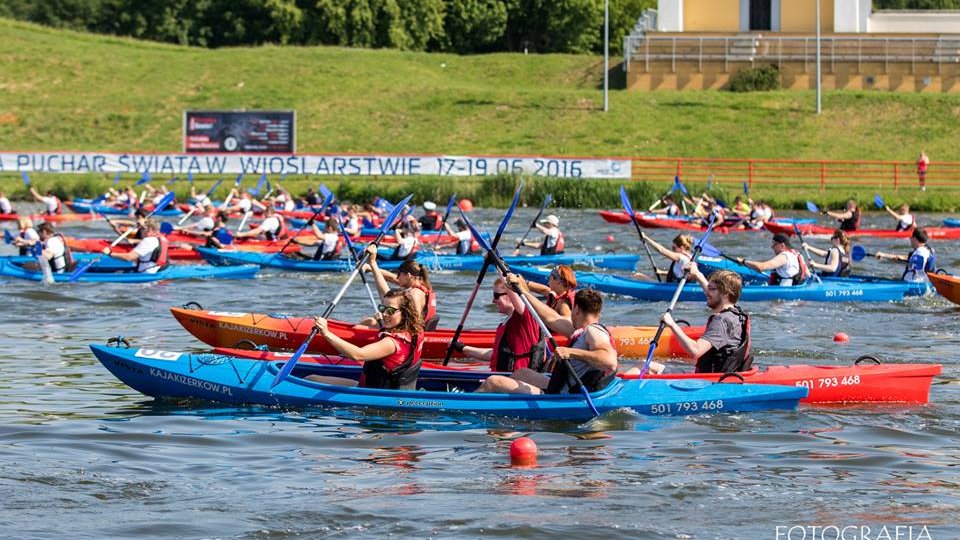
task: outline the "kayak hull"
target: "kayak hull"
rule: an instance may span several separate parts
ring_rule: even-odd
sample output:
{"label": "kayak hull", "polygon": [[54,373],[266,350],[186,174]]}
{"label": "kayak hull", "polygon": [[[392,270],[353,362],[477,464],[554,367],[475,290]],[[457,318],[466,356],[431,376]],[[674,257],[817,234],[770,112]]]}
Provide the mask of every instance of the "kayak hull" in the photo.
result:
{"label": "kayak hull", "polygon": [[[901,301],[907,296],[917,296],[929,293],[929,286],[926,282],[916,283],[889,280],[873,282],[850,279],[829,279],[819,283],[812,280],[803,285],[788,287],[745,284],[739,301],[744,302],[782,300],[786,301],[797,300],[828,302],[878,302]],[[642,300],[658,302],[671,300],[676,289],[676,284],[641,281],[617,276],[587,272],[576,272],[578,285],[582,287],[589,286],[607,293],[629,296]],[[550,272],[537,268],[517,266],[512,270],[528,279],[545,284]],[[680,293],[679,301],[704,301],[705,297],[699,284],[687,284]]]}
{"label": "kayak hull", "polygon": [[[199,309],[171,308],[171,313],[186,330],[205,343],[214,347],[235,347],[239,342],[247,341],[275,350],[295,350],[303,343],[312,328],[314,319],[274,313],[270,314],[210,311]],[[657,328],[637,326],[610,326],[610,330],[620,357],[645,358]],[[328,325],[332,332],[346,341],[362,346],[377,340],[379,331],[357,327],[341,321],[329,320]],[[444,358],[454,333],[454,329],[439,329],[425,332],[423,358]],[[667,329],[663,333],[655,351],[655,357],[680,357],[687,356],[678,339]],[[495,329],[485,330],[464,330],[459,339],[469,347],[493,348]],[[336,350],[320,336],[316,336],[308,347],[307,352],[336,354]],[[686,334],[697,340],[704,331],[703,326],[686,328]],[[558,344],[564,346],[570,341],[565,337],[555,333]]]}
{"label": "kayak hull", "polygon": [[945,274],[927,273],[928,278],[939,294],[953,303],[960,305],[960,278]]}
{"label": "kayak hull", "polygon": [[[173,265],[165,268],[155,273],[142,273],[118,271],[110,269],[102,269],[98,272],[95,267],[78,277],[77,282],[145,283],[164,280],[183,279],[247,279],[255,277],[259,267],[254,265],[229,267],[213,267],[206,265]],[[0,260],[0,275],[15,278],[33,281],[42,281],[44,275],[40,272],[31,272],[18,265],[5,260]],[[70,273],[53,273],[54,282],[59,283],[65,283],[70,282]]]}
{"label": "kayak hull", "polygon": [[[318,374],[324,367],[310,364],[297,365],[288,377],[275,386],[270,384],[283,364],[207,354],[192,354],[143,349],[124,349],[91,344],[92,352],[108,370],[124,383],[145,395],[162,398],[191,398],[239,404],[260,404],[276,406],[354,408],[365,408],[477,415],[492,415],[533,419],[550,419],[576,421],[588,420],[593,416],[581,394],[545,395],[540,396],[438,391],[434,388],[461,387],[458,381],[418,381],[418,385],[428,389],[416,391],[374,389],[323,384],[305,379],[308,375]],[[776,409],[794,409],[807,392],[805,388],[768,385],[710,383],[705,381],[625,380],[617,378],[605,388],[590,395],[600,414],[627,408],[643,415],[680,415],[736,411],[741,412]],[[472,382],[463,385],[468,391]]]}
{"label": "kayak hull", "polygon": [[[111,244],[112,240],[100,238],[82,238],[66,237],[69,248],[77,252],[88,252],[95,253],[100,252]],[[251,251],[273,253],[277,252],[287,241],[242,240],[230,245],[235,249],[241,251]],[[194,246],[187,247],[171,246],[169,250],[169,259],[176,261],[196,261],[204,259]],[[111,249],[115,252],[126,253],[132,250],[133,246],[129,244],[119,244]],[[296,244],[290,244],[283,252],[288,253],[297,251],[301,248]]]}
{"label": "kayak hull", "polygon": [[[847,236],[851,237],[866,236],[882,238],[908,238],[912,236],[913,229],[898,231],[891,229],[861,229],[846,232]],[[924,229],[930,239],[939,240],[960,239],[960,228],[942,227],[926,227]],[[833,234],[835,228],[809,224],[798,225],[802,235],[823,236],[829,236]],[[794,226],[775,223],[766,223],[765,227],[771,232],[795,235]]]}

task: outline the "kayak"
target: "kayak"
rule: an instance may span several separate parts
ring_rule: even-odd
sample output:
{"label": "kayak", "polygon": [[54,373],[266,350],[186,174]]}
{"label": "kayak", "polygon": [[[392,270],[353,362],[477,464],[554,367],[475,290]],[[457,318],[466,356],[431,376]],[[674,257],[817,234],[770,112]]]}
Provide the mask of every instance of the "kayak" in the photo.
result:
{"label": "kayak", "polygon": [[[629,224],[631,221],[627,213],[622,210],[617,211],[600,211],[601,218],[610,223],[623,224]],[[645,213],[636,212],[637,218],[648,219],[686,221],[693,219],[689,216],[668,216],[663,214]],[[774,221],[784,224],[790,224],[794,223],[801,224],[806,224],[815,223],[815,218],[793,218],[777,217]]]}
{"label": "kayak", "polygon": [[[775,286],[748,284],[743,287],[740,302],[780,300],[799,300],[829,302],[844,302],[848,301],[869,302],[901,301],[906,296],[917,296],[929,293],[929,286],[926,282],[916,283],[901,281],[863,281],[852,279],[829,279],[819,283],[813,280],[798,286]],[[604,292],[629,296],[646,301],[669,301],[676,290],[676,284],[651,282],[610,275],[587,272],[576,272],[579,287],[589,286]],[[511,269],[527,279],[540,283],[546,283],[550,271],[529,267],[518,266]],[[705,297],[699,284],[688,283],[680,293],[679,301],[704,301]]]}
{"label": "kayak", "polygon": [[[40,222],[56,222],[79,221],[94,221],[104,219],[96,214],[55,214],[51,215],[45,214],[33,214],[27,216],[36,224]],[[8,214],[0,214],[0,221],[16,221],[23,215],[14,213]]]}
{"label": "kayak", "polygon": [[960,305],[960,278],[951,275],[931,272],[927,274],[928,278],[939,294],[948,300],[956,304]]}
{"label": "kayak", "polygon": [[[860,229],[855,231],[847,231],[846,234],[851,237],[865,236],[885,238],[907,238],[911,237],[913,229],[899,231],[891,229]],[[925,227],[924,229],[930,239],[960,239],[960,228],[942,227]],[[810,224],[797,226],[803,235],[831,236],[836,228]],[[767,222],[765,226],[770,232],[794,235],[795,231],[793,226]]]}
{"label": "kayak", "polygon": [[956,228],[960,227],[960,219],[956,218],[946,218],[943,220],[945,228],[946,227],[952,228]]}
{"label": "kayak", "polygon": [[[753,369],[728,376],[725,380],[735,382],[741,380],[753,384],[772,384],[806,387],[810,393],[801,403],[927,403],[933,378],[941,373],[941,364],[857,364],[850,366],[823,366],[805,365],[771,366]],[[485,365],[468,367],[457,365],[444,365],[424,362],[421,369],[421,377],[437,377],[439,372],[456,371],[461,377],[482,380],[494,374],[505,375],[510,374],[488,371]],[[329,375],[356,378],[351,372],[360,369],[359,362],[338,356],[303,355],[298,362],[326,365],[333,365]],[[280,353],[258,350],[215,348],[214,353],[262,361],[285,362],[294,353]],[[648,374],[645,378],[656,379],[683,380],[697,379],[718,382],[725,374],[689,373],[666,373],[662,374]],[[620,373],[620,378],[635,379],[640,375]]]}
{"label": "kayak", "polygon": [[[110,204],[101,204],[74,200],[63,203],[74,212],[80,214],[95,214],[125,216],[131,215],[131,210],[127,207],[121,207]],[[153,214],[153,216],[160,217],[175,217],[183,214],[177,207],[170,207]]]}
{"label": "kayak", "polygon": [[[94,260],[100,257],[100,259],[92,266],[91,271],[117,271],[132,270],[134,267],[134,263],[111,257],[92,253],[72,253],[73,257],[77,264],[83,264]],[[5,256],[0,258],[13,265],[20,266],[31,263],[36,262],[36,257],[30,256]]]}
{"label": "kayak", "polygon": [[[497,415],[522,418],[580,421],[593,418],[582,394],[530,395],[487,393],[480,394],[469,392],[476,387],[476,381],[462,381],[455,377],[418,380],[418,391],[363,388],[333,385],[307,380],[306,376],[322,374],[329,366],[298,363],[289,376],[274,387],[271,382],[283,364],[216,355],[89,345],[95,356],[113,375],[138,392],[158,398],[191,398],[241,404],[258,404],[284,406],[387,409],[401,411],[423,411],[462,414]],[[628,380],[616,378],[604,388],[591,394],[592,402],[601,414],[620,409],[629,409],[644,415],[680,415],[722,412],[743,412],[777,409],[793,410],[808,393],[807,388],[771,385],[713,383],[701,380]]]}
{"label": "kayak", "polygon": [[[636,218],[640,227],[658,229],[674,229],[695,232],[705,232],[707,227],[687,216],[667,216],[655,214],[643,214],[637,213]],[[727,234],[733,232],[755,232],[763,230],[743,226],[744,221],[740,219],[729,219],[721,223],[717,223],[713,230],[714,233]],[[607,222],[623,224],[628,224],[631,220],[625,211],[600,211],[601,217]],[[814,220],[790,219],[777,220],[782,223],[805,222]]]}
{"label": "kayak", "polygon": [[[262,266],[308,272],[337,272],[352,271],[353,263],[347,259],[320,261],[307,260],[288,257],[282,255],[202,248],[196,250],[209,262],[213,264],[258,264]],[[591,266],[627,270],[634,270],[640,256],[633,254],[609,254],[571,253],[557,255],[504,257],[504,261],[509,265],[521,265],[554,266],[562,264]],[[478,255],[438,255],[428,251],[421,251],[416,253],[416,260],[431,270],[479,271],[483,265],[485,257]],[[392,270],[402,264],[402,260],[378,260],[378,265],[385,269]]]}
{"label": "kayak", "polygon": [[712,273],[721,270],[732,271],[740,275],[744,283],[767,283],[769,279],[769,275],[765,273],[757,271],[723,257],[716,257],[700,255],[696,259],[698,267],[704,275],[708,276]]}
{"label": "kayak", "polygon": [[[303,343],[313,326],[314,318],[294,317],[286,314],[208,311],[201,308],[191,309],[186,307],[170,309],[173,315],[184,328],[198,339],[214,347],[236,347],[239,342],[250,342],[272,349],[296,349]],[[641,358],[647,355],[649,344],[656,332],[657,327],[627,326],[610,326],[610,330],[620,356]],[[371,329],[355,328],[353,324],[330,319],[327,324],[330,330],[340,338],[360,346],[376,341],[379,332]],[[454,333],[454,329],[440,329],[425,332],[423,358],[443,358]],[[459,340],[468,346],[492,348],[496,329],[483,330],[464,330]],[[676,337],[667,328],[662,335],[655,352],[658,357],[687,356]],[[319,335],[310,342],[307,352],[336,354],[336,350]],[[704,326],[686,328],[685,333],[695,340],[703,334]],[[555,340],[563,347],[570,341],[565,337],[554,333]]]}
{"label": "kayak", "polygon": [[[76,252],[100,252],[111,244],[112,240],[100,238],[84,238],[66,237],[68,247]],[[235,241],[231,246],[236,250],[276,253],[287,241],[269,241],[252,239]],[[179,261],[202,260],[201,254],[193,247],[170,246],[169,251],[170,260]],[[123,253],[130,252],[133,248],[132,244],[120,244],[111,249],[113,251]],[[301,250],[299,245],[292,243],[284,249],[286,253]]]}
{"label": "kayak", "polygon": [[[243,279],[255,277],[259,267],[255,265],[223,267],[215,267],[207,265],[171,265],[155,273],[139,273],[128,270],[102,269],[92,268],[80,276],[76,281],[83,282],[145,283],[164,280],[181,279]],[[43,273],[26,270],[21,264],[16,264],[0,259],[0,275],[16,278],[35,281],[43,281]],[[56,283],[69,283],[70,272],[52,274]]]}
{"label": "kayak", "polygon": [[[938,364],[863,364],[848,366],[818,366],[808,365],[768,366],[738,373],[739,377],[726,377],[727,381],[743,379],[746,383],[783,385],[807,388],[810,394],[800,401],[807,403],[901,403],[922,404],[928,402],[933,377],[941,373],[942,366]],[[650,379],[669,380],[698,380],[719,381],[723,374],[707,374],[685,373],[649,375]],[[623,378],[636,378],[636,375],[624,375]]]}

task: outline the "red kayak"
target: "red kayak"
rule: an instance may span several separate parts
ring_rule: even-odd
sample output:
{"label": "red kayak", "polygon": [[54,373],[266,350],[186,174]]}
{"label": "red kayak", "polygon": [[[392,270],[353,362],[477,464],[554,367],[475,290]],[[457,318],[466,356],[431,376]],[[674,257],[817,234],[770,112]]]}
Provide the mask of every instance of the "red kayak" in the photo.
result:
{"label": "red kayak", "polygon": [[[900,403],[923,404],[928,402],[933,377],[941,373],[942,366],[938,364],[873,364],[845,366],[814,366],[808,365],[770,366],[739,373],[739,377],[729,376],[725,379],[728,383],[742,378],[745,383],[788,385],[809,388],[809,395],[800,401],[808,403]],[[647,375],[654,379],[698,379],[718,381],[724,374],[671,374]],[[624,375],[623,378],[640,378],[636,375]]]}
{"label": "red kayak", "polygon": [[[933,377],[941,373],[941,364],[881,364],[877,365],[831,366],[796,365],[788,366],[770,366],[725,377],[726,382],[738,382],[742,378],[743,382],[757,384],[774,384],[809,388],[809,395],[801,401],[808,403],[899,403],[922,404],[929,402],[929,393]],[[214,348],[215,353],[249,359],[268,361],[287,361],[293,354],[232,348]],[[306,354],[298,360],[307,363],[357,366],[359,362],[340,356]],[[442,370],[494,374],[486,371],[486,364],[460,365],[443,365],[439,363],[424,362],[421,368],[429,370]],[[689,374],[647,375],[651,379],[693,379],[719,381],[723,374]],[[620,374],[624,379],[638,379],[638,375]]]}
{"label": "red kayak", "polygon": [[[899,231],[891,229],[861,229],[854,231],[847,231],[846,234],[851,237],[862,236],[867,236],[885,238],[907,238],[911,237],[913,229]],[[960,228],[938,227],[928,227],[924,229],[930,239],[960,239]],[[803,235],[814,235],[831,236],[836,229],[832,227],[828,227],[812,224],[797,225]],[[769,222],[764,225],[768,230],[774,233],[783,233],[789,235],[795,235],[794,226]]]}
{"label": "red kayak", "polygon": [[[644,214],[636,213],[636,218],[639,225],[644,228],[659,229],[671,229],[698,232],[706,232],[706,227],[702,225],[689,221],[685,218],[680,218],[664,216],[658,216],[654,217],[649,214]],[[617,212],[613,211],[600,211],[601,217],[606,221],[611,223],[624,224],[630,223],[630,217],[626,212],[622,211]],[[760,229],[752,229],[744,227],[718,225],[713,228],[714,233],[726,234],[732,232],[755,232]]]}
{"label": "red kayak", "polygon": [[[275,350],[282,349],[294,350],[303,343],[313,326],[314,318],[296,317],[280,314],[268,314],[210,311],[199,309],[171,308],[171,312],[181,325],[197,338],[214,347],[235,347],[241,342],[249,342]],[[620,356],[639,358],[645,357],[657,327],[611,326],[610,330]],[[353,324],[329,319],[328,326],[333,333],[345,340],[360,346],[376,341],[379,331],[371,329],[356,328]],[[423,353],[424,358],[443,358],[454,333],[454,329],[439,329],[426,332]],[[495,337],[495,329],[484,330],[465,330],[460,337],[460,341],[469,346],[491,348]],[[677,338],[667,329],[658,343],[655,353],[657,357],[684,356],[684,352]],[[333,354],[337,351],[320,336],[316,336],[306,351]],[[693,339],[699,339],[705,327],[690,327],[685,330]],[[565,346],[569,340],[565,337],[555,334],[558,345]]]}
{"label": "red kayak", "polygon": [[[33,214],[28,216],[35,224],[42,221],[51,222],[89,221],[103,220],[102,216],[95,214],[55,214],[51,215],[43,214]],[[12,214],[0,214],[0,221],[16,221],[23,215],[14,213]]]}

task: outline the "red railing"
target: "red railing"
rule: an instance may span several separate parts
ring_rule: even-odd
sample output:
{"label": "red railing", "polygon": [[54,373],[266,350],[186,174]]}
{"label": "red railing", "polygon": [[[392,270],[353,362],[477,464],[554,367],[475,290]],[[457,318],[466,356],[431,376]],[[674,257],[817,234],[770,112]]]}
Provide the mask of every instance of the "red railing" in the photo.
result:
{"label": "red railing", "polygon": [[[794,160],[754,159],[690,158],[658,158],[634,157],[632,161],[632,178],[637,181],[666,182],[678,174],[683,182],[705,183],[711,179],[716,183],[739,186],[743,182],[747,182],[749,187],[814,187],[824,190],[835,187],[866,187],[874,189],[894,190],[919,187],[916,162],[878,161]],[[939,189],[960,189],[960,162],[934,162],[929,165],[926,180],[926,186]]]}

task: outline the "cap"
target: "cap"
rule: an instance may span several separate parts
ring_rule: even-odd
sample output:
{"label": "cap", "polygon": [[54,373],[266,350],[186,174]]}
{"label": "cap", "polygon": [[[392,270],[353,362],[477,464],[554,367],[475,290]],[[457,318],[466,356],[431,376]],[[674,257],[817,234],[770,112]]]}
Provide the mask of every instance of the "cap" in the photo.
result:
{"label": "cap", "polygon": [[423,203],[423,205],[424,209],[428,211],[432,211],[436,210],[437,207],[435,203],[430,201],[427,201]]}
{"label": "cap", "polygon": [[554,226],[559,226],[559,222],[560,222],[559,218],[555,215],[548,215],[545,219],[540,221],[540,223],[548,223]]}
{"label": "cap", "polygon": [[790,237],[783,233],[776,233],[773,237],[773,242],[778,243],[782,243],[786,245],[790,245]]}

